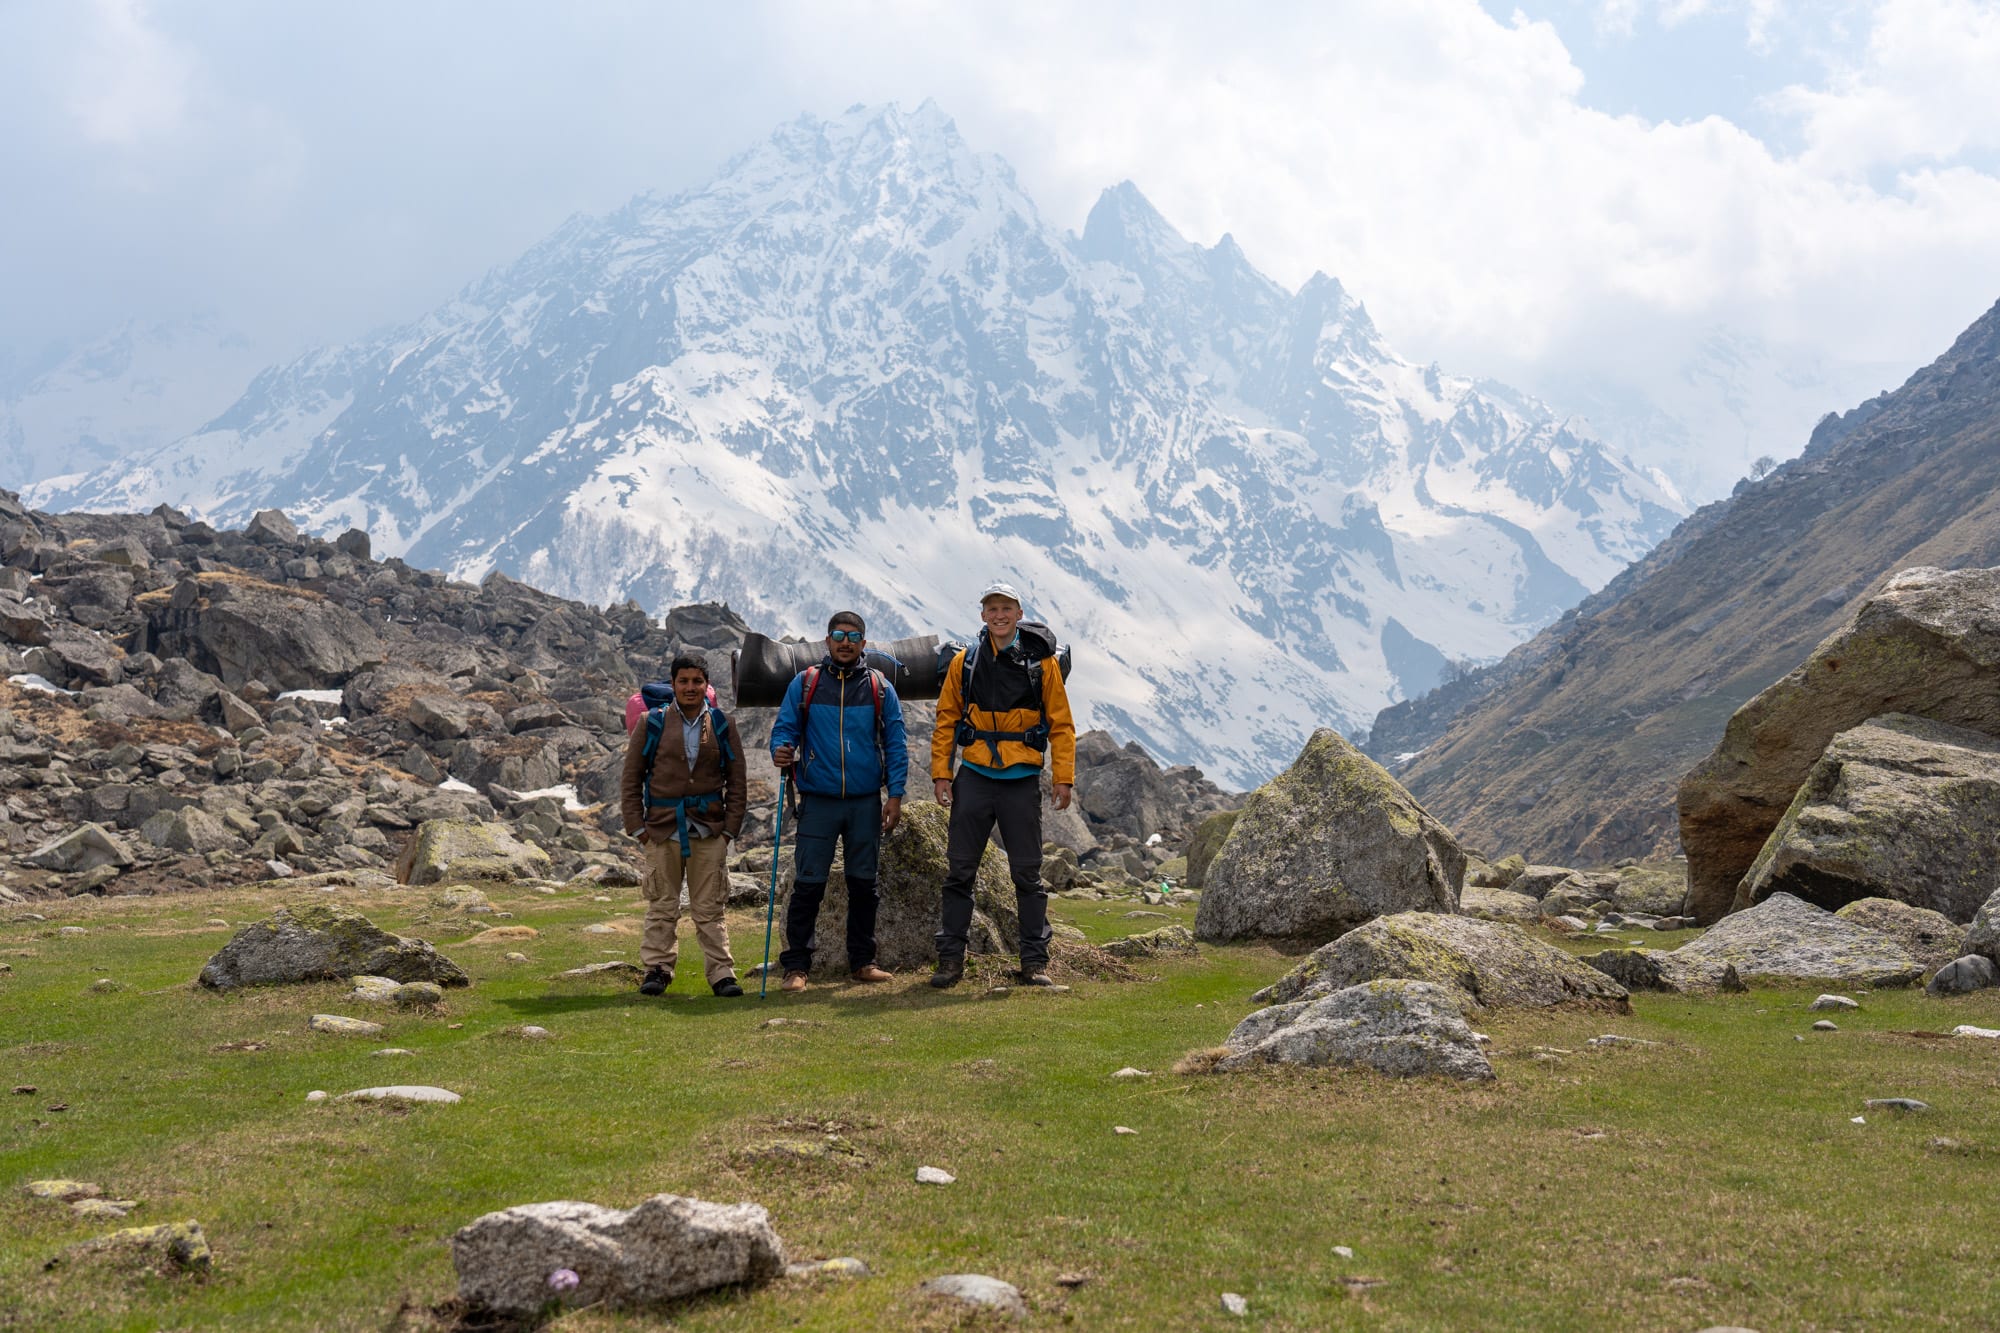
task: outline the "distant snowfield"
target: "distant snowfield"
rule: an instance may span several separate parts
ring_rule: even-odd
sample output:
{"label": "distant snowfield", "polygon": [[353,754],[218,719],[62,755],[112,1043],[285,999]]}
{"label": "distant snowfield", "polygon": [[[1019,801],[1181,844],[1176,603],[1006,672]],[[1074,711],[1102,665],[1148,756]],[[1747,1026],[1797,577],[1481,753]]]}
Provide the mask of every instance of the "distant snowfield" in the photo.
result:
{"label": "distant snowfield", "polygon": [[229,525],[274,504],[315,532],[366,528],[376,551],[473,580],[494,569],[590,603],[723,601],[773,633],[814,628],[833,605],[861,609],[878,637],[975,630],[977,589],[1004,576],[1076,649],[1071,691],[1080,719],[1241,787],[1283,768],[1317,725],[1361,733],[1382,706],[1435,684],[1451,661],[1493,661],[1652,546],[1687,508],[1678,495],[1523,394],[1405,362],[1386,347],[1360,303],[1324,275],[1289,293],[1258,273],[1229,240],[1207,249],[1180,238],[1128,183],[1106,192],[1079,238],[1046,226],[1003,162],[971,151],[929,104],[788,124],[700,190],[579,220],[409,327],[274,369],[202,432],[123,466],[30,490],[42,507],[137,509],[167,500]]}

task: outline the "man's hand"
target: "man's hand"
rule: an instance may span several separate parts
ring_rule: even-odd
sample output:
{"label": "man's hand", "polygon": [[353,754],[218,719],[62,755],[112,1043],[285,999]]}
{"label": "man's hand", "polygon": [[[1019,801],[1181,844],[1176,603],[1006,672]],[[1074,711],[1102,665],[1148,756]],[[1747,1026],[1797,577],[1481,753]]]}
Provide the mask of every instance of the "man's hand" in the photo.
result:
{"label": "man's hand", "polygon": [[938,804],[948,808],[952,803],[953,790],[951,780],[943,779],[934,779],[934,796]]}
{"label": "man's hand", "polygon": [[649,830],[646,826],[642,826],[635,834],[631,835],[639,842],[643,844],[649,841]]}
{"label": "man's hand", "polygon": [[796,752],[794,746],[786,745],[777,747],[772,752],[772,758],[775,765],[782,769],[792,765],[796,757]]}
{"label": "man's hand", "polygon": [[900,819],[902,797],[889,796],[885,800],[882,813],[882,832],[886,834],[892,831],[897,825]]}
{"label": "man's hand", "polygon": [[1056,810],[1066,810],[1071,804],[1073,788],[1071,784],[1063,784],[1059,783],[1053,785],[1053,805]]}

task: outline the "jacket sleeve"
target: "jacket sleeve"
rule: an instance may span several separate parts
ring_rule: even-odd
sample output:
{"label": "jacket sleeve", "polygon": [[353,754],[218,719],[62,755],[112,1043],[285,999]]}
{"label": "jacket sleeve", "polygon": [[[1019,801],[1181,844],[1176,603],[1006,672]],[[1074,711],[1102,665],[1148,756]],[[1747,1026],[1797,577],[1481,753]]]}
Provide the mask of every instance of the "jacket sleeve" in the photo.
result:
{"label": "jacket sleeve", "polygon": [[634,727],[630,733],[622,771],[620,791],[622,820],[625,833],[629,836],[635,835],[644,826],[643,787],[643,757],[646,729],[643,723]]}
{"label": "jacket sleeve", "polygon": [[803,694],[803,673],[794,676],[787,688],[774,722],[770,740],[770,747],[773,751],[782,746],[799,746],[802,736],[800,722]]}
{"label": "jacket sleeve", "polygon": [[1073,785],[1075,780],[1076,732],[1066,692],[1066,686],[1056,660],[1052,657],[1046,660],[1042,674],[1042,696],[1049,720],[1052,763],[1051,782],[1062,785]]}
{"label": "jacket sleeve", "polygon": [[[732,743],[730,760],[725,773],[725,802],[724,831],[732,841],[740,834],[747,810],[747,762],[740,742],[741,732],[737,731],[737,743]],[[731,729],[736,729],[732,720]]]}
{"label": "jacket sleeve", "polygon": [[952,776],[951,762],[957,725],[963,712],[960,684],[963,670],[964,649],[952,657],[946,671],[936,709],[936,720],[931,741],[931,775],[934,780],[949,780]]}
{"label": "jacket sleeve", "polygon": [[902,798],[906,792],[909,763],[907,734],[900,701],[894,687],[885,681],[883,701],[883,757],[887,770],[885,777],[888,795],[893,798]]}

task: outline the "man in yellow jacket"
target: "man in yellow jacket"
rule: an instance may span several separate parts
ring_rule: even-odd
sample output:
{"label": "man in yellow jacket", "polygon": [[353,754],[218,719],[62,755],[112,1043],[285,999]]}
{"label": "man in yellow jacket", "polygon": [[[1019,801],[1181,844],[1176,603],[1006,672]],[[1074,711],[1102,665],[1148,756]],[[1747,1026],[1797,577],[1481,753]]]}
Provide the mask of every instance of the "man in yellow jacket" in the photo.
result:
{"label": "man in yellow jacket", "polygon": [[[938,960],[930,985],[943,989],[961,981],[974,906],[973,885],[981,859],[996,824],[1005,848],[1019,908],[1020,984],[1046,987],[1051,932],[1041,870],[1042,857],[1040,776],[1046,760],[1053,759],[1053,800],[1057,810],[1069,807],[1075,770],[1075,730],[1052,635],[1045,626],[1023,622],[1020,595],[1011,585],[996,581],[981,594],[981,618],[985,628],[972,645],[955,656],[944,674],[932,742],[932,774],[936,799],[950,809],[947,876],[942,887],[941,926],[935,938]],[[963,752],[955,776],[952,763],[954,748]]]}

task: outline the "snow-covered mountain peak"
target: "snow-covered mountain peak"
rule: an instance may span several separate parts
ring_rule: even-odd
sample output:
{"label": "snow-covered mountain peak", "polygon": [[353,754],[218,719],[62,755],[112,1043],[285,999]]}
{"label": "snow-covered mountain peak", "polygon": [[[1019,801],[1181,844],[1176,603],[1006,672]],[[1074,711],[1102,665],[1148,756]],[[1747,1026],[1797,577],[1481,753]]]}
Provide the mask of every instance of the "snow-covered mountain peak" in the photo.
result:
{"label": "snow-covered mountain peak", "polygon": [[993,575],[1009,575],[1080,650],[1074,689],[1084,718],[1240,784],[1274,771],[1316,724],[1359,730],[1384,703],[1434,684],[1448,659],[1490,660],[1604,580],[1669,527],[1678,510],[1655,486],[1532,400],[1396,358],[1356,298],[1325,274],[1291,294],[1257,271],[1233,240],[1206,247],[1182,237],[1129,181],[1105,192],[1078,237],[1047,226],[1002,160],[975,151],[929,103],[790,122],[698,189],[579,219],[405,328],[268,371],[211,428],[129,465],[30,497],[46,506],[147,507],[164,499],[230,522],[275,503],[317,530],[368,527],[379,550],[474,578],[493,568],[592,602],[722,599],[771,627],[810,626],[835,602],[863,609],[880,635],[972,628],[976,590]]}

